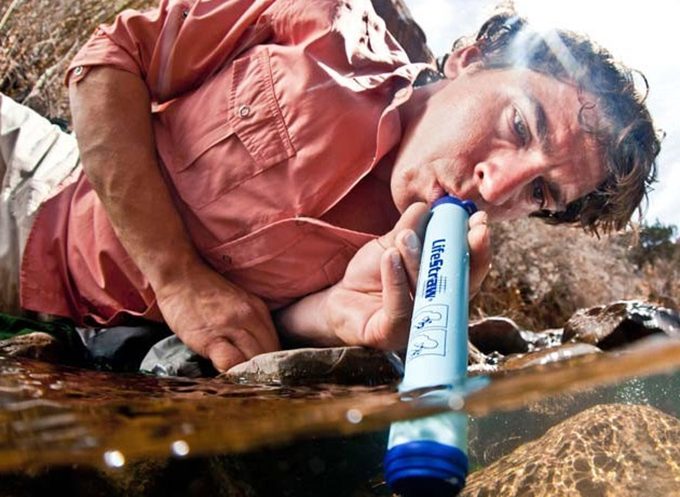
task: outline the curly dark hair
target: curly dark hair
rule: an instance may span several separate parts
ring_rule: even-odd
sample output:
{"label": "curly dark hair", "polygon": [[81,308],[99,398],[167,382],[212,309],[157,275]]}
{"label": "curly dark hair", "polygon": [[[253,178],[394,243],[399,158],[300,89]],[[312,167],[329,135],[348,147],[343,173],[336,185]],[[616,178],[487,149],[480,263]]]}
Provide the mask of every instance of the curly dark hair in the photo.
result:
{"label": "curly dark hair", "polygon": [[[582,128],[595,137],[600,147],[602,160],[607,170],[606,178],[595,191],[568,204],[565,210],[560,212],[540,211],[534,215],[554,224],[562,223],[579,224],[585,229],[596,234],[601,230],[606,233],[624,228],[647,195],[651,185],[656,179],[655,160],[660,150],[660,140],[645,103],[648,87],[646,78],[615,60],[611,54],[585,36],[565,30],[536,31],[523,19],[510,10],[495,15],[485,22],[474,39],[461,38],[454,43],[453,51],[473,43],[480,49],[483,67],[488,68],[524,67],[548,75],[577,86],[582,102],[579,119]],[[601,118],[598,125],[588,123],[588,113],[596,107]],[[645,86],[644,94],[637,91],[635,81],[636,73]],[[595,97],[595,102],[585,100],[585,93]]]}

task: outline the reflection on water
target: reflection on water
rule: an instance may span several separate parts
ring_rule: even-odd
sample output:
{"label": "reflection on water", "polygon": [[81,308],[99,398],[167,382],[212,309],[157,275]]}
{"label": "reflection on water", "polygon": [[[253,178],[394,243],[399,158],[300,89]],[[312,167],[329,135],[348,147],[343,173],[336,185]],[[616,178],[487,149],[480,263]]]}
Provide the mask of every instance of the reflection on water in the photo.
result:
{"label": "reflection on water", "polygon": [[[0,471],[14,471],[47,466],[78,464],[116,468],[141,459],[235,453],[322,435],[342,435],[386,429],[390,422],[443,411],[447,406],[401,401],[393,387],[341,387],[337,386],[297,387],[235,385],[212,379],[195,380],[106,373],[79,370],[33,361],[0,357]],[[470,394],[459,406],[473,415],[472,463],[485,464],[582,408],[607,401],[649,403],[679,417],[678,390],[680,375],[665,374],[680,368],[680,341],[649,342],[627,352],[575,358],[560,364],[545,365],[493,378],[489,386]],[[620,386],[594,387],[624,382]]]}
{"label": "reflection on water", "polygon": [[5,428],[0,435],[0,470],[7,470],[53,464],[82,463],[115,467],[123,465],[126,460],[143,457],[234,452],[287,441],[304,434],[337,433],[352,432],[357,425],[379,426],[365,420],[365,415],[398,403],[396,396],[386,388],[347,388],[339,387],[295,388],[231,385],[212,380],[165,379],[145,376],[102,373],[69,369],[43,363],[5,358],[0,361],[0,421]]}

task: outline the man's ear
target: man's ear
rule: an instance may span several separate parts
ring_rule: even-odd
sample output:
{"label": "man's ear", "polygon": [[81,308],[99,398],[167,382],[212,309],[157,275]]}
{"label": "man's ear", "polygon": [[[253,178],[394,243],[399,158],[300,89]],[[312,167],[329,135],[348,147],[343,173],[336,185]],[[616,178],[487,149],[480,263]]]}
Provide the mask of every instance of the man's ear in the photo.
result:
{"label": "man's ear", "polygon": [[450,53],[445,62],[443,67],[444,75],[449,79],[454,79],[477,63],[481,63],[481,51],[477,46],[473,44],[454,51]]}

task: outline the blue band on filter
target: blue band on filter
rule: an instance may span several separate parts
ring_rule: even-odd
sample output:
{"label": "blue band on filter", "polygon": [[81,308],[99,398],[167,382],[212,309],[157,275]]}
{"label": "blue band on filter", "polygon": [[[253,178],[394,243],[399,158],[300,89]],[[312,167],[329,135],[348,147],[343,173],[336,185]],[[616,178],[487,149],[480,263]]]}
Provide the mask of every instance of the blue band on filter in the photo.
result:
{"label": "blue band on filter", "polygon": [[462,207],[467,211],[468,215],[472,215],[478,210],[476,206],[473,201],[467,200],[462,200],[454,196],[447,194],[434,201],[432,205],[432,208],[445,203],[451,203]]}
{"label": "blue band on filter", "polygon": [[456,494],[464,487],[468,469],[468,459],[464,452],[455,447],[432,441],[414,441],[395,446],[388,451],[384,460],[385,478],[392,490],[406,497],[426,495],[449,497]]}

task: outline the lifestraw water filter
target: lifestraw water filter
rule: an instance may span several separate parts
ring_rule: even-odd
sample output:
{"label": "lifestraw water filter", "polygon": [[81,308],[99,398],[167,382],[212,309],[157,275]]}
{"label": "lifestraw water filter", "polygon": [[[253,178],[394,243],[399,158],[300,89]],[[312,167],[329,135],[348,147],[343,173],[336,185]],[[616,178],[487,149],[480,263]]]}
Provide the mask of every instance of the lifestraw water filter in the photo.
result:
{"label": "lifestraw water filter", "polygon": [[[427,226],[418,278],[405,365],[405,374],[399,390],[405,392],[429,387],[444,386],[454,389],[463,387],[467,371],[468,347],[469,253],[467,241],[468,219],[476,210],[474,203],[446,195],[433,203],[431,217]],[[405,496],[449,496],[457,494],[464,486],[468,470],[467,447],[467,415],[453,412],[420,419],[393,423],[390,430],[388,449],[384,463],[386,480],[394,491]],[[451,391],[433,390],[423,396],[449,396]]]}

